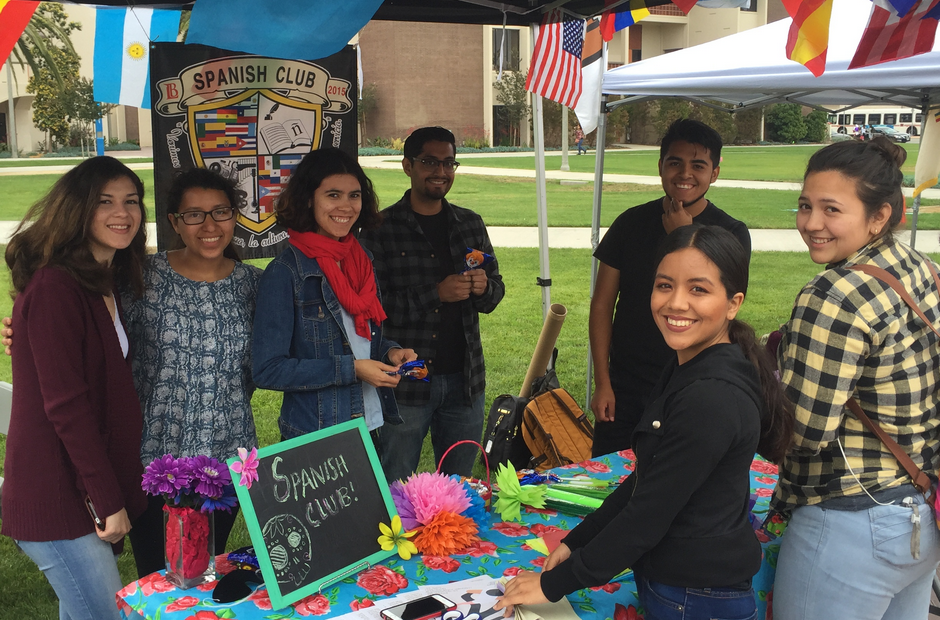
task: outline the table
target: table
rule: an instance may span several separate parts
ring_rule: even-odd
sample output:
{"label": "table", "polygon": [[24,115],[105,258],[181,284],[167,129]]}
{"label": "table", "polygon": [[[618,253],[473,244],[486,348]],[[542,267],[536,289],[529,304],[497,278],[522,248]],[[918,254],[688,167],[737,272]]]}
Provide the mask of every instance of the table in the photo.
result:
{"label": "table", "polygon": [[[214,582],[183,592],[167,582],[162,571],[147,576],[129,585],[117,593],[117,603],[123,617],[129,620],[216,620],[220,619],[265,620],[321,616],[326,618],[377,605],[382,598],[428,585],[441,584],[483,575],[512,576],[521,570],[538,569],[546,558],[524,542],[552,530],[573,528],[581,520],[548,510],[529,509],[523,516],[524,523],[502,522],[497,514],[490,514],[490,528],[481,533],[481,541],[464,554],[447,557],[415,556],[407,562],[395,557],[328,587],[320,594],[310,596],[283,610],[273,610],[265,589],[261,587],[247,599],[233,605],[219,605],[210,599]],[[631,620],[638,617],[636,591],[631,572],[616,581],[597,588],[583,589],[567,597],[582,620]],[[563,476],[586,474],[597,479],[624,479],[633,469],[633,453],[628,450],[553,470]],[[779,542],[759,535],[764,553],[762,565],[753,582],[758,599],[758,617],[763,619],[772,599],[772,588]],[[756,458],[751,467],[751,495],[756,500],[752,520],[757,523],[762,520],[776,481],[777,466]],[[233,569],[221,555],[216,569],[223,574]]]}

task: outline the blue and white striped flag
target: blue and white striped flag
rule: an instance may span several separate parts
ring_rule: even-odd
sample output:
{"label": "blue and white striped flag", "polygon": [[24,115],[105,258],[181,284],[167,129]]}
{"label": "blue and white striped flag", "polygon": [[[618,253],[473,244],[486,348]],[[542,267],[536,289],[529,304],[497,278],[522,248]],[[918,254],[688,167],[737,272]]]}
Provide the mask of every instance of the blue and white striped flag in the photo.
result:
{"label": "blue and white striped flag", "polygon": [[97,102],[120,104],[149,109],[151,105],[149,69],[150,41],[176,42],[182,11],[174,10],[157,10],[146,8],[98,8],[96,12],[96,23],[94,61],[94,97]]}

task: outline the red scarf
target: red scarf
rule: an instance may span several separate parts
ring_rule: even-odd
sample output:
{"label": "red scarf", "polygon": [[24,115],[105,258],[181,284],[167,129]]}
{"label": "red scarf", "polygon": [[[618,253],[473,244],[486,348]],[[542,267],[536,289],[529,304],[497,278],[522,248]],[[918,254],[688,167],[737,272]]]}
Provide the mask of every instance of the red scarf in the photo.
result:
{"label": "red scarf", "polygon": [[342,307],[354,318],[356,333],[367,340],[371,340],[371,333],[368,320],[380,324],[387,316],[378,299],[373,266],[371,261],[358,241],[351,233],[337,241],[318,233],[308,232],[299,232],[288,228],[289,242],[309,258],[316,259],[328,282]]}

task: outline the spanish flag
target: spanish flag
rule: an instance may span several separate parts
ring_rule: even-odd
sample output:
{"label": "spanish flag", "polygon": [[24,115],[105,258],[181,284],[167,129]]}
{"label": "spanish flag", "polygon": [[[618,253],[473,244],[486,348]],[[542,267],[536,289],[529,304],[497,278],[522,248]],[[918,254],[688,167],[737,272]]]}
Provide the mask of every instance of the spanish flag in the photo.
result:
{"label": "spanish flag", "polygon": [[0,0],[0,40],[0,64],[5,63],[15,45],[28,24],[33,14],[39,5],[39,2],[16,0]]}
{"label": "spanish flag", "polygon": [[829,29],[833,0],[784,0],[783,4],[793,20],[789,32],[786,48],[786,53],[788,58],[803,65],[817,77],[823,74],[825,70],[829,35]]}

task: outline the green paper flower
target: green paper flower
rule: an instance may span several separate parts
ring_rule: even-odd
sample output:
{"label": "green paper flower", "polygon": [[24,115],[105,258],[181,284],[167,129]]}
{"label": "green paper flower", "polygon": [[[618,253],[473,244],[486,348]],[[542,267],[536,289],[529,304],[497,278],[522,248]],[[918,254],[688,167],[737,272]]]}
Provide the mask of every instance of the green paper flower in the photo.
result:
{"label": "green paper flower", "polygon": [[499,466],[496,476],[496,481],[499,488],[497,501],[494,507],[504,521],[522,521],[521,508],[522,504],[536,508],[545,508],[545,487],[541,485],[529,485],[522,487],[514,470],[504,463]]}
{"label": "green paper flower", "polygon": [[404,560],[408,560],[414,555],[418,553],[416,546],[408,538],[414,536],[417,531],[403,532],[400,516],[396,515],[392,518],[391,527],[383,523],[379,522],[379,528],[382,533],[377,540],[383,551],[390,551],[397,548],[398,555]]}

